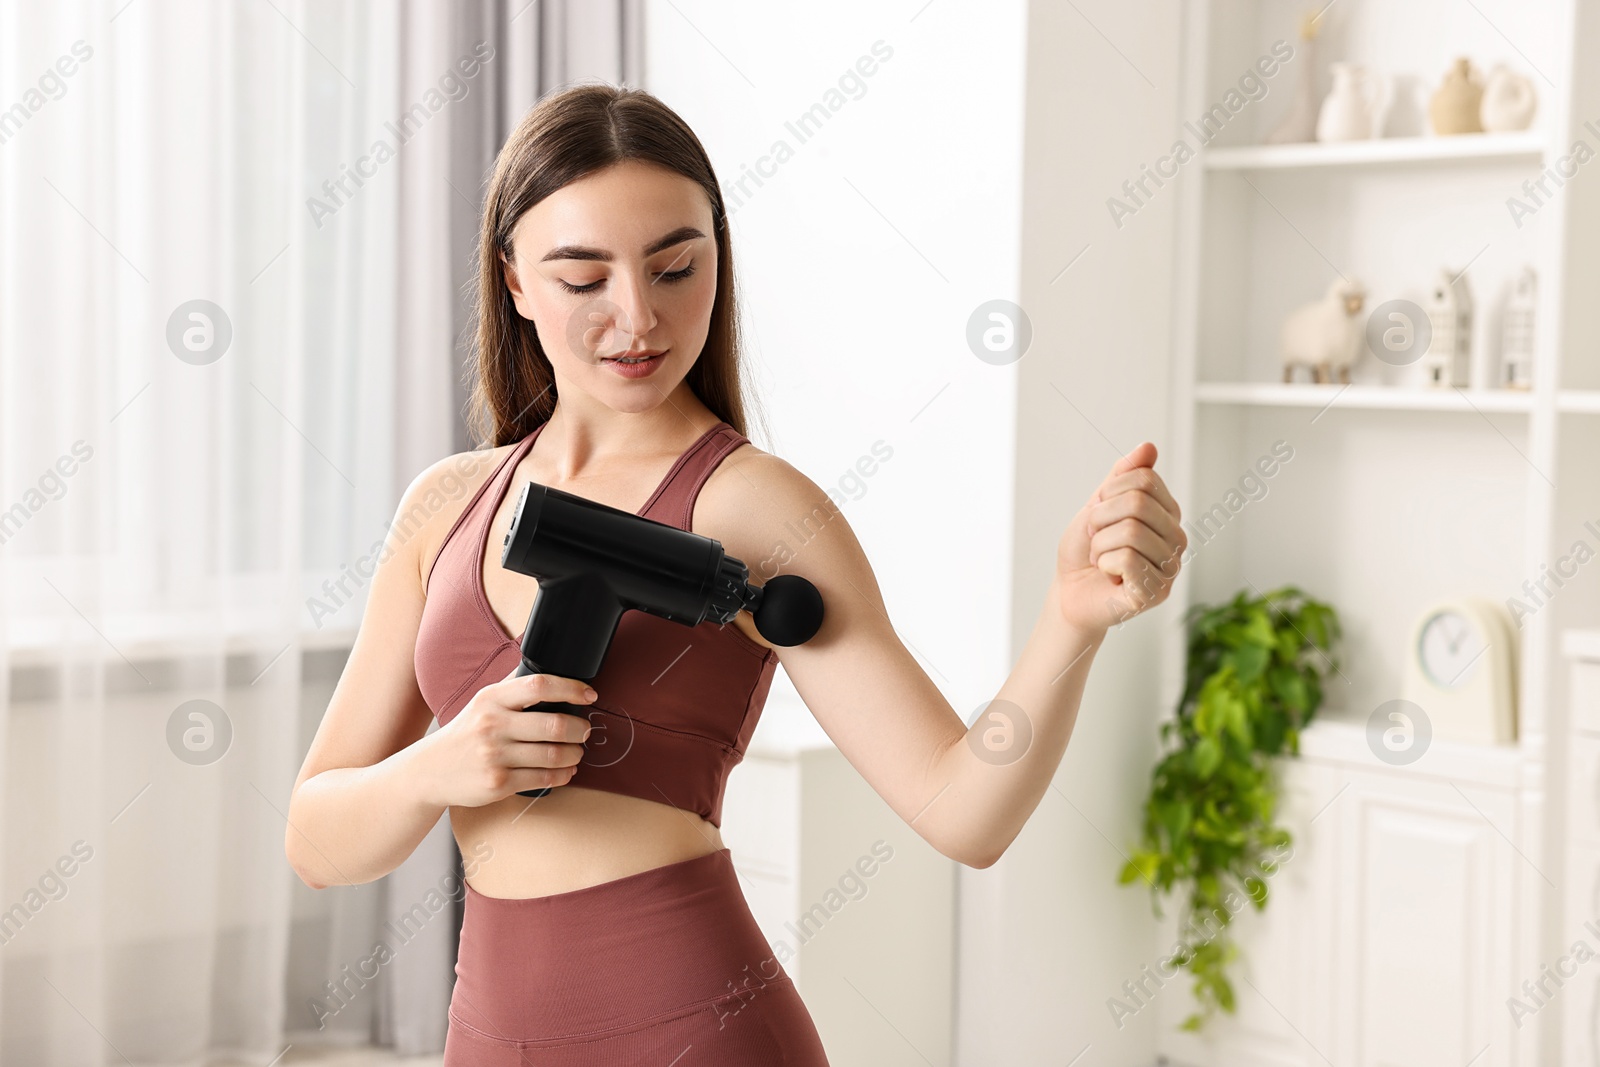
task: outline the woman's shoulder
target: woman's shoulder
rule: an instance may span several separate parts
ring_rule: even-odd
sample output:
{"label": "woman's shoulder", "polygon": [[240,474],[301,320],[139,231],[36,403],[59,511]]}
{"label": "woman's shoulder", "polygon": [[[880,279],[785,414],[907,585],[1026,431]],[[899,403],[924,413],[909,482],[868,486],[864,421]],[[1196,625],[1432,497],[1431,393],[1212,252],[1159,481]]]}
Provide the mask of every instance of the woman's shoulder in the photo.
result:
{"label": "woman's shoulder", "polygon": [[444,457],[425,468],[415,476],[402,495],[391,529],[394,550],[408,549],[415,562],[419,581],[424,584],[432,562],[451,530],[470,502],[517,445],[513,443],[465,451]]}
{"label": "woman's shoulder", "polygon": [[790,555],[798,538],[808,541],[821,535],[825,541],[849,528],[833,496],[789,462],[748,442],[731,451],[707,480],[696,503],[691,529],[719,540],[730,554],[745,561],[755,573],[759,563]]}
{"label": "woman's shoulder", "polygon": [[701,490],[699,501],[739,509],[747,509],[760,501],[776,495],[780,500],[789,502],[825,494],[807,476],[781,457],[767,452],[747,440],[727,454],[711,473]]}
{"label": "woman's shoulder", "polygon": [[458,500],[462,503],[486,481],[492,473],[517,446],[517,441],[501,445],[460,452],[440,459],[418,473],[404,493],[403,500],[416,505],[426,505],[430,499],[437,503]]}

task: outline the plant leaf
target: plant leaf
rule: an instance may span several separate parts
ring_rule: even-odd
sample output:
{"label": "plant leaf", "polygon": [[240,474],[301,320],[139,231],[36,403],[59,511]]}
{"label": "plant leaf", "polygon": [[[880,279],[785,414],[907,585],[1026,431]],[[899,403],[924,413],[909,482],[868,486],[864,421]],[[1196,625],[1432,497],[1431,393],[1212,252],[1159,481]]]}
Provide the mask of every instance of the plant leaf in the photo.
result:
{"label": "plant leaf", "polygon": [[1269,649],[1275,646],[1271,643],[1265,645],[1261,644],[1245,644],[1234,652],[1234,664],[1239,683],[1246,686],[1252,685],[1266,667],[1269,659]]}

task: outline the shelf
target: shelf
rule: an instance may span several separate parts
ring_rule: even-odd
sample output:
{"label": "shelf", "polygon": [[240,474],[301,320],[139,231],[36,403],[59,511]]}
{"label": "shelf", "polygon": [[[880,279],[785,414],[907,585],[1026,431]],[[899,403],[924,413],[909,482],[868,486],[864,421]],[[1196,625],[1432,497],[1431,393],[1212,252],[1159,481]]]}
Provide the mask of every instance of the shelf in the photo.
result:
{"label": "shelf", "polygon": [[1581,628],[1565,630],[1561,638],[1560,647],[1563,656],[1570,659],[1587,660],[1600,660],[1600,630]]}
{"label": "shelf", "polygon": [[1565,389],[1558,392],[1557,406],[1562,412],[1584,413],[1600,413],[1600,390],[1583,390]]}
{"label": "shelf", "polygon": [[1527,392],[1483,389],[1439,390],[1354,384],[1348,385],[1328,385],[1239,382],[1198,382],[1195,388],[1196,400],[1201,403],[1285,407],[1324,407],[1334,403],[1343,408],[1519,413],[1531,411],[1533,397]]}
{"label": "shelf", "polygon": [[1300,759],[1310,762],[1335,765],[1344,769],[1386,776],[1434,778],[1509,790],[1523,784],[1522,764],[1526,758],[1519,744],[1489,745],[1436,737],[1416,764],[1397,767],[1379,761],[1371,750],[1367,721],[1342,717],[1330,711],[1321,715],[1302,731],[1300,738]]}
{"label": "shelf", "polygon": [[1525,131],[1500,134],[1470,134],[1445,137],[1403,137],[1332,143],[1315,142],[1278,145],[1258,145],[1213,149],[1203,152],[1206,168],[1216,170],[1240,170],[1305,169],[1326,167],[1430,164],[1464,160],[1541,163],[1545,141],[1539,133]]}

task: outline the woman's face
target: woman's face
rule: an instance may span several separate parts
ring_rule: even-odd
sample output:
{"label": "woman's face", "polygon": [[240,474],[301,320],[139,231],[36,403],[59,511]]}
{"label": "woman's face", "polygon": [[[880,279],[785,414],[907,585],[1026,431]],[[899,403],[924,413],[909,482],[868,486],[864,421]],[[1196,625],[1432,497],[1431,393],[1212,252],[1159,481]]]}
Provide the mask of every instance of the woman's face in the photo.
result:
{"label": "woman's face", "polygon": [[[527,211],[513,228],[513,260],[505,269],[506,283],[519,314],[532,321],[557,378],[558,393],[571,397],[573,388],[589,394],[613,409],[638,412],[657,405],[682,382],[704,346],[716,293],[718,261],[710,203],[701,186],[682,175],[648,164],[628,160],[568,184]],[[624,358],[653,357],[630,366]]]}

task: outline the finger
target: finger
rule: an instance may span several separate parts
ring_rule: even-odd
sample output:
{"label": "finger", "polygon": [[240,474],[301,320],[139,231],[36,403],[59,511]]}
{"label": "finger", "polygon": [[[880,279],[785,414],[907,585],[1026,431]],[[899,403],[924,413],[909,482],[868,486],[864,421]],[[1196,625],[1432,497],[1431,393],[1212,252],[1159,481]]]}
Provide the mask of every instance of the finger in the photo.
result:
{"label": "finger", "polygon": [[1144,441],[1114,463],[1107,477],[1109,479],[1135,469],[1152,467],[1156,460],[1158,454],[1155,446],[1152,442]]}
{"label": "finger", "polygon": [[1136,552],[1161,574],[1169,578],[1175,577],[1181,566],[1182,547],[1157,535],[1137,520],[1125,519],[1102,531],[1091,540],[1089,554],[1092,565],[1098,567],[1100,558],[1108,553],[1127,548]]}
{"label": "finger", "polygon": [[585,694],[590,688],[586,683],[576,679],[555,675],[535,673],[507,679],[488,688],[491,697],[497,704],[510,709],[519,710],[541,702],[562,702],[582,705],[592,703],[593,699]]}
{"label": "finger", "polygon": [[1120,547],[1100,553],[1096,566],[1102,572],[1125,582],[1129,579],[1138,577],[1148,565],[1148,561],[1134,549],[1127,547]]}
{"label": "finger", "polygon": [[1106,495],[1106,484],[1115,477],[1128,471],[1152,465],[1156,457],[1155,446],[1149,442],[1142,442],[1138,447],[1116,460],[1108,474],[1089,501],[1088,506],[1092,506],[1100,502]]}
{"label": "finger", "polygon": [[531,789],[558,788],[568,783],[575,774],[575,768],[514,768],[507,771],[504,787],[507,796]]}
{"label": "finger", "polygon": [[518,707],[505,728],[505,735],[513,742],[550,742],[580,745],[588,740],[592,730],[591,723],[586,717],[558,711],[525,711]]}
{"label": "finger", "polygon": [[1116,577],[1120,582],[1124,595],[1138,611],[1165,598],[1171,587],[1172,579],[1161,575],[1143,555],[1128,546],[1101,554],[1097,566],[1103,572]]}
{"label": "finger", "polygon": [[[1187,537],[1179,521],[1150,495],[1142,492],[1119,493],[1092,508],[1088,516],[1090,528],[1096,534],[1118,522],[1128,519],[1141,521],[1164,540],[1183,549],[1187,547]],[[1091,550],[1090,563],[1095,560]]]}
{"label": "finger", "polygon": [[506,765],[515,768],[568,768],[577,766],[581,761],[585,752],[584,745],[542,741],[511,741],[505,749]]}
{"label": "finger", "polygon": [[1103,484],[1100,491],[1101,501],[1134,491],[1141,491],[1147,493],[1176,519],[1181,520],[1181,509],[1160,475],[1150,468],[1140,468],[1120,474]]}
{"label": "finger", "polygon": [[1180,550],[1171,542],[1161,537],[1139,520],[1130,518],[1121,520],[1103,529],[1092,538],[1090,544],[1090,558],[1097,566],[1100,556],[1125,548],[1133,549],[1155,568],[1168,577],[1176,574]]}

